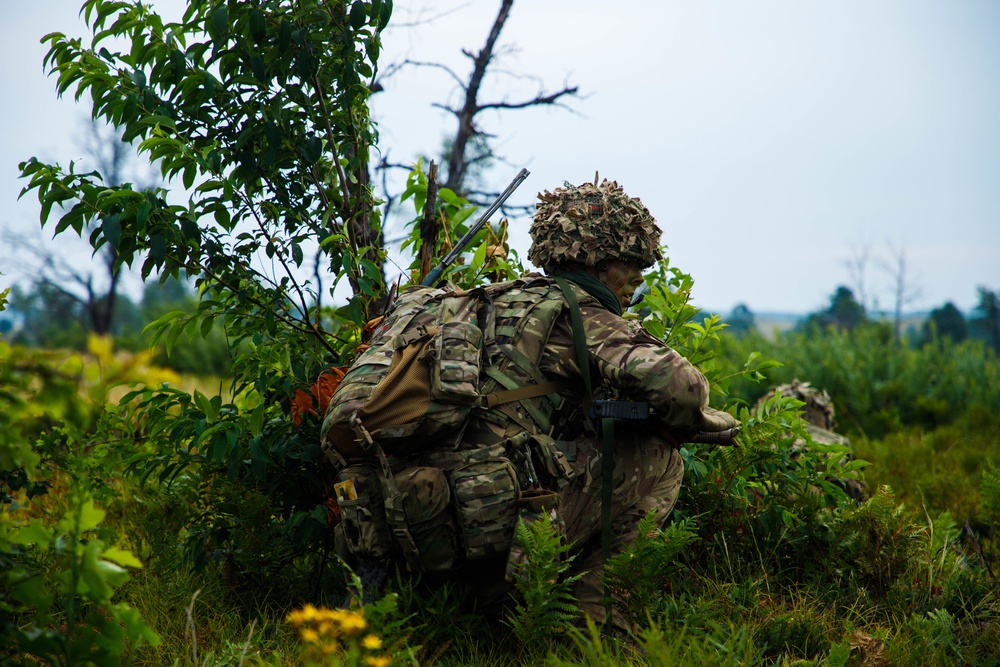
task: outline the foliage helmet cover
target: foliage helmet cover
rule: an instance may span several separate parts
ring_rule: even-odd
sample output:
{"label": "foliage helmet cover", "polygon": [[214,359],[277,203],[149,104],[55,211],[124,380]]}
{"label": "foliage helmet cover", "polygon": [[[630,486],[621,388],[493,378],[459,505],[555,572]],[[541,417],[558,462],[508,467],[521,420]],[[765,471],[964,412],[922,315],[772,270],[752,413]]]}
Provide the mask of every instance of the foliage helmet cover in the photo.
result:
{"label": "foliage helmet cover", "polygon": [[758,404],[771,398],[778,392],[785,396],[791,397],[803,402],[803,419],[809,423],[824,429],[832,431],[835,427],[835,413],[832,400],[826,390],[820,390],[811,386],[809,382],[802,382],[794,378],[791,383],[777,386],[759,400]]}
{"label": "foliage helmet cover", "polygon": [[572,262],[594,267],[616,259],[646,269],[660,259],[659,242],[661,231],[648,210],[638,198],[629,197],[618,183],[604,179],[598,186],[596,176],[594,182],[573,186],[567,183],[565,187],[539,193],[533,223],[529,231],[533,242],[528,254],[530,260],[550,273],[558,267]]}

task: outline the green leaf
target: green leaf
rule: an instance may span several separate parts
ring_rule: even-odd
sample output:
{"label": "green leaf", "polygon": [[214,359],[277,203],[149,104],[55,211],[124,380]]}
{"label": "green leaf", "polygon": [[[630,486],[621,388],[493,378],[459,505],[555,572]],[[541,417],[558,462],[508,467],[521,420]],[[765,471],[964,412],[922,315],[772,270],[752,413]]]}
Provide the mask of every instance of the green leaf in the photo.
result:
{"label": "green leaf", "polygon": [[322,141],[317,137],[311,137],[300,145],[300,153],[307,165],[313,165],[318,161],[322,153]]}
{"label": "green leaf", "polygon": [[163,236],[157,234],[150,237],[149,241],[150,257],[157,267],[162,266],[166,253],[166,242]]}
{"label": "green leaf", "polygon": [[364,317],[361,299],[357,294],[351,300],[349,304],[349,311],[351,319],[354,323],[360,326],[364,324]]}
{"label": "green leaf", "polygon": [[142,230],[145,226],[153,206],[148,201],[142,203],[139,207],[136,214],[136,223],[139,230]]}
{"label": "green leaf", "polygon": [[351,6],[350,19],[351,27],[355,30],[359,30],[366,24],[368,17],[366,3],[362,0],[358,0]]}
{"label": "green leaf", "polygon": [[200,326],[200,332],[203,339],[207,339],[212,330],[214,326],[215,317],[214,315],[208,316],[203,319]]}
{"label": "green leaf", "polygon": [[229,24],[228,11],[225,4],[221,4],[213,10],[210,15],[210,27],[209,31],[213,39],[220,39],[226,37],[229,32]]}
{"label": "green leaf", "polygon": [[80,533],[93,529],[100,525],[107,513],[103,510],[96,507],[93,500],[88,499],[79,507],[78,529]]}
{"label": "green leaf", "polygon": [[250,13],[249,31],[252,39],[259,44],[261,44],[266,41],[266,25],[264,12],[255,8]]}
{"label": "green leaf", "polygon": [[140,560],[130,552],[119,548],[115,546],[111,546],[101,554],[102,558],[125,567],[142,568],[142,564]]}
{"label": "green leaf", "polygon": [[483,266],[485,259],[488,246],[487,242],[482,242],[475,252],[471,262],[472,267],[477,270]]}
{"label": "green leaf", "polygon": [[261,403],[253,409],[250,420],[251,432],[255,437],[259,437],[262,431],[265,412],[265,404]]}
{"label": "green leaf", "polygon": [[51,529],[44,526],[39,519],[33,519],[26,525],[18,527],[11,531],[6,537],[12,544],[27,545],[35,545],[40,549],[44,550],[50,546],[54,539]]}
{"label": "green leaf", "polygon": [[13,584],[11,587],[11,597],[19,601],[25,605],[34,608],[47,607],[51,602],[51,596],[45,594],[44,587],[46,578],[37,573],[23,580]]}
{"label": "green leaf", "polygon": [[105,238],[112,247],[117,250],[119,246],[121,237],[121,232],[120,215],[116,213],[106,217],[102,222],[102,231]]}
{"label": "green leaf", "polygon": [[379,25],[380,30],[384,29],[388,24],[391,17],[393,6],[393,0],[384,0],[381,7]]}
{"label": "green leaf", "polygon": [[186,189],[191,189],[194,183],[195,178],[197,174],[197,165],[194,163],[190,163],[184,168],[183,175],[183,184]]}

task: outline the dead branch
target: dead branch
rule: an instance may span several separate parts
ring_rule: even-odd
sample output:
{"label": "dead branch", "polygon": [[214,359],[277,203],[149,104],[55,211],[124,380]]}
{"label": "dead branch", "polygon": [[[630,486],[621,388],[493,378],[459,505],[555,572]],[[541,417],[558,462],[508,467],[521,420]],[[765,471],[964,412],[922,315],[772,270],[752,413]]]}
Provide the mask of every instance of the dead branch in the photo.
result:
{"label": "dead branch", "polygon": [[440,231],[440,225],[436,210],[437,192],[438,194],[437,167],[436,163],[432,160],[429,165],[427,195],[422,218],[419,224],[421,241],[421,245],[419,253],[420,263],[420,279],[422,280],[430,273]]}
{"label": "dead branch", "polygon": [[468,166],[465,160],[465,151],[470,139],[477,133],[474,121],[479,109],[477,101],[481,85],[492,56],[494,47],[513,4],[513,0],[502,0],[500,9],[484,46],[476,56],[472,57],[474,65],[473,71],[465,88],[465,101],[458,114],[458,127],[448,160],[448,176],[445,186],[456,192],[460,192]]}
{"label": "dead branch", "polygon": [[572,96],[578,94],[578,87],[574,86],[565,88],[555,93],[547,95],[539,95],[532,99],[521,102],[514,103],[510,102],[502,102],[486,103],[479,106],[479,110],[492,109],[520,109],[533,106],[551,105],[564,106],[557,101],[564,96]]}

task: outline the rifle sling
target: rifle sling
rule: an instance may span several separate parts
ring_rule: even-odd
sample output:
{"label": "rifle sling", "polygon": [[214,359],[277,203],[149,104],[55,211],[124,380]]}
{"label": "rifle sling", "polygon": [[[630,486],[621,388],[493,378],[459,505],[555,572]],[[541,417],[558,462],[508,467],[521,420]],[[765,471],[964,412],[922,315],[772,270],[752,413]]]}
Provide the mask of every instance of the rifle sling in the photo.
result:
{"label": "rifle sling", "polygon": [[[601,512],[602,534],[602,556],[604,563],[610,558],[611,546],[611,536],[614,459],[614,418],[594,419],[594,423],[602,443],[601,467],[602,477],[602,505]],[[586,340],[578,301],[569,284],[564,278],[556,277],[555,281],[562,292],[569,308],[575,350],[586,390],[585,403],[585,413],[590,414],[593,401],[593,393],[590,372],[590,366],[586,346]],[[612,596],[605,585],[605,607],[606,611],[605,626],[610,629],[612,620]]]}

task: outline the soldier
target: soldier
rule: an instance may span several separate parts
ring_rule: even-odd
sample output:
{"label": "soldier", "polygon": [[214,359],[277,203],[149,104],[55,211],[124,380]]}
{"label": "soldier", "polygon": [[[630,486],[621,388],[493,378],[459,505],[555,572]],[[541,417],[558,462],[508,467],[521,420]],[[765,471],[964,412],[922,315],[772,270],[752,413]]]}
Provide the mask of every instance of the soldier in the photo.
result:
{"label": "soldier", "polygon": [[[520,404],[498,407],[487,418],[475,420],[464,439],[484,442],[512,437],[525,428],[551,434],[551,453],[543,452],[539,459],[565,462],[552,467],[544,485],[558,493],[558,516],[569,542],[579,547],[575,569],[583,575],[574,591],[581,609],[600,622],[604,617],[601,549],[601,443],[586,410],[589,400],[584,388],[570,310],[552,279],[562,278],[569,282],[579,307],[594,398],[646,400],[656,416],[630,427],[620,424],[616,430],[612,519],[612,541],[615,552],[634,539],[639,520],[652,511],[660,525],[667,519],[677,500],[684,468],[676,447],[687,435],[699,431],[718,432],[734,427],[737,422],[729,414],[708,408],[709,387],[705,377],[684,358],[645,331],[638,322],[621,318],[635,289],[643,282],[642,271],[659,259],[660,230],[641,200],[629,197],[616,182],[587,183],[540,194],[530,233],[533,242],[528,255],[533,263],[543,268],[547,277],[531,274],[525,277],[527,288],[543,292],[560,310],[545,340],[522,341],[522,352],[535,360],[543,378],[567,382],[559,403],[547,417],[549,424],[531,424]],[[515,289],[493,297],[499,313],[509,302],[524,300]],[[497,414],[508,418],[507,423],[490,418]]]}
{"label": "soldier", "polygon": [[[850,447],[849,439],[835,432],[835,411],[832,400],[827,391],[817,389],[808,382],[802,382],[796,378],[790,383],[774,387],[755,404],[755,409],[764,402],[774,397],[779,391],[782,396],[791,397],[804,403],[801,416],[806,430],[813,442],[824,444],[835,444]],[[863,480],[836,477],[831,475],[828,480],[845,490],[848,496],[857,502],[862,502],[868,498],[868,487]],[[792,444],[792,451],[798,453],[808,446],[801,438]]]}
{"label": "soldier", "polygon": [[[402,554],[411,570],[472,579],[480,589],[509,586],[522,556],[514,540],[516,522],[547,511],[576,552],[575,569],[581,576],[573,590],[581,609],[598,622],[603,622],[601,439],[590,413],[593,400],[629,400],[648,404],[652,417],[642,422],[622,422],[615,430],[610,534],[613,552],[635,539],[639,521],[652,511],[660,525],[668,518],[678,497],[684,470],[677,446],[695,432],[722,432],[737,425],[732,415],[709,408],[708,380],[679,354],[622,315],[645,270],[659,258],[660,231],[646,207],[614,182],[588,183],[541,192],[531,231],[529,258],[547,274],[530,273],[515,281],[487,286],[491,321],[484,355],[488,362],[480,390],[486,401],[474,408],[457,444],[438,441],[430,449],[398,459],[381,449],[374,465],[339,458],[332,450],[346,451],[353,429],[378,448],[378,437],[362,429],[363,409],[351,417],[334,396],[324,430],[324,446],[333,461],[341,463],[339,503],[347,526],[341,529],[352,553],[382,558]],[[435,347],[437,358],[469,347],[467,334],[455,335],[447,324],[435,327],[451,336]],[[389,312],[384,331],[395,331],[402,316]],[[425,291],[407,295],[419,310]],[[364,361],[359,359],[358,384],[363,384]],[[375,349],[390,333],[372,339]],[[458,372],[456,367],[442,369],[441,376]],[[465,319],[457,329],[469,328]]]}

